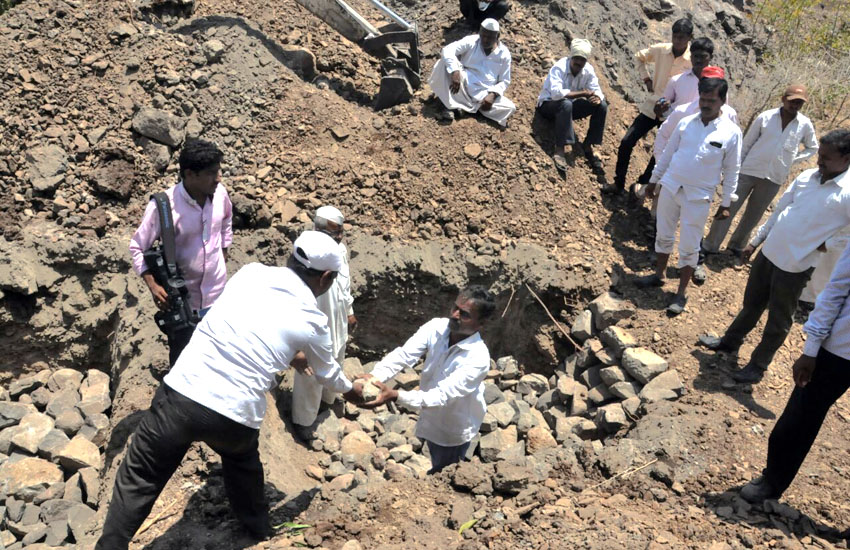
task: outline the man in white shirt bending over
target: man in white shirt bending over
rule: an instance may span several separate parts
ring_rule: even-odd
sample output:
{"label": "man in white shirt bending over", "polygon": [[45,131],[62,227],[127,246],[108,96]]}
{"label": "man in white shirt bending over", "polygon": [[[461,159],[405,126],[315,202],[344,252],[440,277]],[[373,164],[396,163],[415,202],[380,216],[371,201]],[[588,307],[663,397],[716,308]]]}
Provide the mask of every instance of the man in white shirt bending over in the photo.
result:
{"label": "man in white shirt bending over", "polygon": [[[706,253],[718,253],[733,219],[746,200],[747,206],[728,244],[728,249],[738,256],[749,240],[751,233],[786,180],[793,165],[814,155],[819,148],[812,121],[799,111],[807,100],[806,88],[801,85],[790,85],[782,96],[782,106],[762,113],[756,117],[743,139],[742,152],[742,161],[737,193],[739,198],[731,206],[729,219],[713,221],[708,235],[702,244]],[[801,142],[804,148],[800,150]]]}
{"label": "man in white shirt bending over", "polygon": [[[427,443],[431,457],[431,473],[462,460],[472,440],[477,435],[486,411],[483,382],[490,367],[489,352],[479,333],[483,323],[492,315],[496,304],[490,292],[478,285],[462,290],[452,308],[449,318],[435,318],[424,325],[401,347],[397,348],[381,360],[369,375],[363,375],[382,389],[377,400],[365,403],[364,407],[375,407],[390,401],[396,401],[421,410],[415,435]],[[424,354],[426,356],[418,391],[401,391],[390,389],[384,383],[405,368],[414,366]]]}
{"label": "man in white shirt bending over", "polygon": [[722,106],[725,102],[728,84],[723,78],[702,78],[699,83],[699,113],[682,119],[658,162],[647,187],[647,196],[653,196],[660,181],[661,185],[657,214],[655,250],[657,254],[656,273],[635,280],[639,287],[663,287],[666,267],[675,242],[676,226],[680,223],[679,256],[680,276],[678,290],[666,311],[671,315],[678,315],[684,311],[687,300],[685,292],[698,263],[700,243],[716,187],[722,183],[722,198],[715,217],[727,217],[737,182],[742,137],[740,129],[726,117],[720,116]]}
{"label": "man in white shirt bending over", "polygon": [[516,110],[515,104],[504,95],[511,78],[511,56],[508,49],[500,40],[500,25],[494,18],[484,19],[477,35],[471,35],[445,46],[441,53],[441,58],[435,65],[430,78],[429,84],[433,92],[440,100],[444,108],[442,116],[445,120],[455,120],[455,110],[471,113],[479,113],[505,127],[508,119]]}
{"label": "man in white shirt bending over", "polygon": [[118,472],[104,528],[95,550],[126,550],[132,538],[193,442],[203,441],[221,456],[226,491],[235,515],[253,536],[263,539],[272,534],[264,492],[264,474],[258,451],[258,434],[266,409],[266,393],[273,386],[277,372],[288,367],[298,351],[303,351],[312,369],[323,385],[341,393],[346,400],[359,403],[363,384],[352,385],[333,358],[331,339],[325,316],[318,308],[315,299],[331,287],[344,261],[338,244],[326,234],[308,230],[296,240],[286,267],[271,267],[256,263],[245,266],[234,276],[194,332],[190,341],[155,395],[151,407],[138,426]]}
{"label": "man in white shirt bending over", "polygon": [[710,349],[735,354],[745,338],[756,325],[767,308],[768,316],[764,331],[746,366],[732,375],[733,380],[743,383],[757,383],[762,379],[776,352],[782,345],[793,323],[793,316],[800,296],[829,239],[850,223],[850,129],[833,130],[822,138],[818,155],[818,168],[805,171],[798,176],[779,200],[772,214],[741,253],[741,259],[746,263],[758,246],[764,244],[753,262],[744,294],[742,309],[720,339],[701,336],[700,341]]}
{"label": "man in white shirt bending over", "polygon": [[818,297],[816,305],[803,328],[807,335],[803,352],[792,367],[795,386],[784,410],[775,425],[769,438],[766,466],[761,475],[742,488],[740,496],[751,503],[760,503],[767,499],[778,499],[792,483],[817,436],[826,415],[831,407],[850,387],[850,298],[850,247],[846,247],[843,252],[830,281]]}
{"label": "man in white shirt bending over", "polygon": [[[351,286],[348,251],[342,240],[344,236],[344,216],[338,209],[332,206],[322,206],[316,212],[314,219],[314,230],[327,234],[339,244],[343,262],[331,288],[317,298],[318,308],[327,316],[334,358],[340,366],[344,361],[349,329],[353,329],[357,322],[353,309],[354,300],[351,294]],[[312,374],[312,370],[308,366],[303,372],[297,369],[294,373],[293,388],[292,417],[296,434],[303,440],[313,439],[312,426],[317,417],[321,402],[332,404],[335,398],[335,393],[323,385],[319,379]],[[306,366],[306,356],[300,352],[295,360]]]}

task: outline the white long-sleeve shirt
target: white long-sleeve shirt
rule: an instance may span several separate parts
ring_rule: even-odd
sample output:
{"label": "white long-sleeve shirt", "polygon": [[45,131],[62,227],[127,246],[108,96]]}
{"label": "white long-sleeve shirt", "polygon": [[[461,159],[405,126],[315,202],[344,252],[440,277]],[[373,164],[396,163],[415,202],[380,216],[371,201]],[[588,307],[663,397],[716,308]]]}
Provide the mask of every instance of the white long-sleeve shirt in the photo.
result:
{"label": "white long-sleeve shirt", "polygon": [[750,243],[754,248],[763,243],[762,254],[780,269],[793,273],[803,272],[816,264],[820,257],[817,248],[850,223],[850,171],[846,171],[832,179],[821,182],[819,169],[811,169],[803,172],[794,180],[779,200],[771,216],[757,231]]}
{"label": "white long-sleeve shirt", "polygon": [[338,357],[340,352],[346,347],[348,333],[348,316],[353,314],[353,304],[354,300],[351,294],[351,285],[348,250],[344,243],[340,243],[343,255],[344,261],[333,284],[329,290],[317,298],[318,309],[327,316],[332,342],[334,356]]}
{"label": "white long-sleeve shirt", "polygon": [[693,70],[687,70],[674,76],[668,81],[666,86],[662,95],[667,100],[671,110],[685,104],[690,103],[699,98],[698,88],[699,78],[694,74]]}
{"label": "white long-sleeve shirt", "polygon": [[297,351],[303,351],[316,376],[324,386],[340,393],[348,392],[353,387],[333,357],[331,339],[326,317],[317,307],[316,299],[307,285],[291,269],[252,263],[240,269],[227,284],[224,291],[197,327],[189,343],[164,381],[169,387],[188,398],[248,427],[259,429],[266,410],[265,394],[273,386],[275,373],[288,367]]}
{"label": "white long-sleeve shirt", "polygon": [[[668,117],[662,124],[657,133],[654,145],[654,155],[657,161],[661,156],[673,132],[680,121],[685,117],[695,114],[699,112],[699,100],[694,101],[677,107],[669,113]],[[721,108],[721,116],[724,116],[737,125],[739,122],[736,110],[728,104],[724,104]]]}
{"label": "white long-sleeve shirt", "polygon": [[592,66],[588,62],[577,75],[573,75],[570,69],[570,57],[564,57],[554,64],[544,81],[543,86],[538,98],[537,107],[546,101],[557,101],[563,99],[571,92],[582,90],[591,90],[600,100],[604,100],[604,95],[599,85],[598,79]]}
{"label": "white long-sleeve shirt", "polygon": [[[764,112],[758,115],[744,136],[742,148],[743,159],[741,173],[760,178],[765,178],[781,186],[786,180],[793,164],[809,158],[816,153],[819,147],[814,128],[810,119],[799,113],[783,130],[780,109],[776,108]],[[802,152],[799,148],[801,143],[805,146]]]}
{"label": "white long-sleeve shirt", "polygon": [[651,183],[660,183],[675,194],[681,186],[684,190],[688,200],[711,200],[716,186],[722,183],[721,207],[729,207],[737,187],[742,135],[739,127],[724,116],[719,116],[705,125],[701,119],[701,113],[683,118],[675,129],[667,146],[657,163],[650,179]]}
{"label": "white long-sleeve shirt", "polygon": [[824,289],[818,296],[814,310],[810,314],[803,328],[807,335],[803,353],[811,357],[816,357],[821,347],[832,353],[845,359],[850,359],[850,301],[848,297],[850,293],[850,245],[844,250],[832,273],[832,277]]}
{"label": "white long-sleeve shirt", "polygon": [[467,91],[474,100],[480,102],[492,91],[499,96],[503,96],[511,80],[511,56],[507,47],[500,41],[490,54],[486,54],[480,43],[479,34],[468,36],[445,46],[441,53],[446,65],[446,69],[449,74],[461,70],[466,70]]}
{"label": "white long-sleeve shirt", "polygon": [[391,352],[376,365],[371,374],[384,383],[406,367],[413,367],[422,356],[426,356],[420,380],[420,390],[399,392],[398,402],[421,409],[415,436],[442,446],[458,446],[472,440],[478,432],[486,411],[483,382],[490,367],[490,353],[478,332],[449,347],[449,318],[435,318],[425,324],[402,346]]}

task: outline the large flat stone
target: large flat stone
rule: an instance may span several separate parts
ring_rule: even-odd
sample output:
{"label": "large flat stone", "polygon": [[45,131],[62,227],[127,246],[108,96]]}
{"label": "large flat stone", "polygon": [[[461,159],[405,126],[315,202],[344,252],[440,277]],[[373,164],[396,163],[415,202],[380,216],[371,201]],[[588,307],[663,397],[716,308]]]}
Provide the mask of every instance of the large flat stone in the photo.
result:
{"label": "large flat stone", "polygon": [[667,370],[668,366],[668,362],[650,350],[638,347],[628,349],[623,353],[622,362],[623,369],[640,382],[645,385],[656,376]]}
{"label": "large flat stone", "polygon": [[518,414],[515,408],[508,401],[504,401],[488,407],[488,413],[492,415],[497,420],[499,428],[505,428],[516,420]]}
{"label": "large flat stone", "polygon": [[624,351],[629,348],[637,346],[637,340],[629,333],[623,329],[617,326],[610,326],[600,333],[600,340],[613,351],[616,357],[621,357]]}
{"label": "large flat stone", "polygon": [[42,413],[30,413],[22,418],[19,424],[19,430],[11,440],[11,445],[12,449],[17,448],[24,451],[29,454],[34,455],[37,453],[40,443],[44,438],[54,427],[54,420],[47,415]]}
{"label": "large flat stone", "polygon": [[0,465],[0,488],[7,494],[28,502],[32,501],[35,495],[52,484],[64,481],[63,471],[57,465],[40,458],[27,457],[13,462],[9,460]]}
{"label": "large flat stone", "polygon": [[517,443],[517,429],[514,424],[506,428],[494,431],[481,437],[480,442],[480,454],[482,462],[494,462],[503,450]]}
{"label": "large flat stone", "polygon": [[634,307],[630,304],[624,301],[617,295],[611,292],[606,292],[601,295],[591,302],[588,307],[592,313],[596,329],[601,331],[623,319],[627,319],[634,315],[635,311]]}
{"label": "large flat stone", "polygon": [[139,134],[169,146],[176,147],[180,145],[184,138],[185,133],[184,128],[186,123],[182,119],[165,111],[151,108],[141,108],[132,119],[132,128]]}
{"label": "large flat stone", "polygon": [[343,438],[341,442],[341,451],[343,455],[360,456],[367,456],[371,457],[372,452],[376,449],[376,445],[369,436],[369,435],[362,431],[354,431]]}
{"label": "large flat stone", "polygon": [[22,418],[28,414],[37,412],[36,407],[30,404],[13,402],[0,402],[0,429],[2,429],[19,423]]}
{"label": "large flat stone", "polygon": [[62,368],[52,373],[48,379],[47,386],[51,391],[56,392],[68,389],[79,390],[84,377],[83,373],[74,369]]}
{"label": "large flat stone", "polygon": [[92,467],[99,471],[103,465],[103,460],[101,455],[97,446],[81,435],[77,435],[57,453],[58,460],[63,467],[68,470],[74,472],[82,468]]}
{"label": "large flat stone", "polygon": [[674,400],[681,396],[684,392],[684,386],[680,379],[677,370],[671,369],[660,374],[651,380],[640,392],[639,396],[642,401],[651,403],[663,400]]}

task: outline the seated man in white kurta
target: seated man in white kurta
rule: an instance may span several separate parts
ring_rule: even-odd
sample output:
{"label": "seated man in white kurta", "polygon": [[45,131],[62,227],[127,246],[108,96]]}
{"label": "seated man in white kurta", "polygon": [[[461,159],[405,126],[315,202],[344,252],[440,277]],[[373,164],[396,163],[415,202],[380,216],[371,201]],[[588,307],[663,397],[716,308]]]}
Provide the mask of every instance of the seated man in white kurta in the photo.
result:
{"label": "seated man in white kurta", "polygon": [[469,36],[445,46],[441,53],[441,58],[435,65],[429,81],[432,91],[440,100],[445,108],[444,118],[454,120],[454,109],[470,113],[479,113],[505,127],[508,119],[516,110],[514,103],[503,95],[510,82],[511,57],[507,47],[500,40],[499,23],[494,19],[487,19],[482,22],[479,34]]}

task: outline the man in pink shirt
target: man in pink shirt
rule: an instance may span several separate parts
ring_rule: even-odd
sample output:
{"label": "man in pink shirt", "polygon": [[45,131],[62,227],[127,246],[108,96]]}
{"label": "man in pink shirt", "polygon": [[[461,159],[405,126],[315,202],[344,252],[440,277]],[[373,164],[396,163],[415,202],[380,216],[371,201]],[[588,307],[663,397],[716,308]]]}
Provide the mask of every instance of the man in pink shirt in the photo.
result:
{"label": "man in pink shirt", "polygon": [[[193,140],[184,145],[179,158],[180,181],[166,191],[171,205],[174,224],[177,264],[185,280],[190,306],[202,317],[224,289],[227,277],[225,262],[227,249],[232,241],[232,205],[227,192],[221,184],[221,162],[223,154],[214,143],[202,140]],[[156,305],[163,310],[168,307],[166,290],[156,282],[146,266],[143,255],[160,237],[160,223],[155,201],[149,201],[141,223],[132,238],[129,246],[135,272],[142,277],[150,290]],[[172,367],[192,335],[192,328],[168,335],[169,361]]]}

